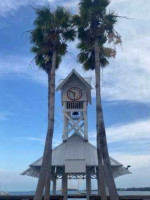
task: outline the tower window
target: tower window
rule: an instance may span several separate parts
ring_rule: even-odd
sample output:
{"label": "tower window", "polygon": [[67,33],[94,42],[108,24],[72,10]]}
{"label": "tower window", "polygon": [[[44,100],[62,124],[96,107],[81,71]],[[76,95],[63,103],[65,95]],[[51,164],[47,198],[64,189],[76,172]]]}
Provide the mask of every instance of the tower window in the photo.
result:
{"label": "tower window", "polygon": [[83,102],[67,102],[67,107],[66,105],[67,109],[83,109]]}

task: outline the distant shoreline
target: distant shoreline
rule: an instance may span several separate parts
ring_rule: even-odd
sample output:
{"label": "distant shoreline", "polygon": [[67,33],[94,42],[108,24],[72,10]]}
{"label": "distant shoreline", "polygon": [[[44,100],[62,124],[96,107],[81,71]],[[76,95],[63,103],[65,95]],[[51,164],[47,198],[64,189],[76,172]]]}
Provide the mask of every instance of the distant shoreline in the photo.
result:
{"label": "distant shoreline", "polygon": [[[145,192],[143,191],[148,192],[150,192],[150,187],[132,187],[130,188],[117,188],[117,191],[128,191],[131,192],[129,191],[133,192],[131,191],[135,192],[133,191],[141,192],[139,191]],[[16,194],[20,195],[25,194],[30,195],[34,195],[35,191],[7,191],[7,193],[12,194],[10,195]],[[68,189],[68,192],[73,192],[77,193],[80,192],[78,193],[82,192],[86,192],[86,190],[70,189],[72,188]],[[61,193],[61,190],[57,190],[57,193]],[[97,192],[97,190],[92,190],[93,192]],[[0,193],[3,192],[5,191],[0,191]]]}
{"label": "distant shoreline", "polygon": [[150,187],[133,187],[131,188],[117,188],[118,191],[150,191]]}

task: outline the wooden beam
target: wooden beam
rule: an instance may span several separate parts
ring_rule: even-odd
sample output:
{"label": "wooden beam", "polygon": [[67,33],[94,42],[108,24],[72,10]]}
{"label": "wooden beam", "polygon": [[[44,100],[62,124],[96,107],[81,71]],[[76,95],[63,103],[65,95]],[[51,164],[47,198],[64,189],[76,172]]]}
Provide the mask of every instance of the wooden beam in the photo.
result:
{"label": "wooden beam", "polygon": [[98,195],[100,195],[100,187],[99,176],[97,176],[97,185]]}
{"label": "wooden beam", "polygon": [[84,116],[84,134],[85,140],[88,140],[88,129],[87,116],[87,112],[85,110],[83,114]]}
{"label": "wooden beam", "polygon": [[53,195],[56,195],[56,180],[57,182],[56,177],[54,177],[53,182]]}
{"label": "wooden beam", "polygon": [[67,140],[68,138],[68,119],[64,114],[64,119],[63,124],[64,128],[63,126],[63,135],[62,138],[63,136],[63,141]]}
{"label": "wooden beam", "polygon": [[91,190],[91,179],[90,174],[87,169],[86,174],[86,192],[87,200],[90,200]]}
{"label": "wooden beam", "polygon": [[67,191],[68,187],[67,189],[68,185],[68,181],[67,178],[68,178],[66,173],[65,172],[62,176],[62,194],[64,198],[63,199],[63,200],[67,200]]}
{"label": "wooden beam", "polygon": [[71,127],[68,131],[69,134],[72,130],[79,132],[81,129],[83,134],[84,133],[82,129],[82,128],[84,125],[84,123],[82,123],[79,127],[78,125],[79,128],[74,127],[70,122],[69,124]]}

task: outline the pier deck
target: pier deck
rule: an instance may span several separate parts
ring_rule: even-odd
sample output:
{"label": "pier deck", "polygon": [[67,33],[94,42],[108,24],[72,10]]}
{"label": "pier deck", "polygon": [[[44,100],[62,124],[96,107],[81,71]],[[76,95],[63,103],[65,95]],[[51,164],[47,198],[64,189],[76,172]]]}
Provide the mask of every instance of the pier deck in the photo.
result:
{"label": "pier deck", "polygon": [[[34,195],[1,195],[0,198],[0,200],[33,200]],[[150,200],[150,196],[134,195],[129,195],[131,196],[127,195],[129,196],[120,196],[119,199],[122,200]],[[78,195],[68,195],[68,199],[75,199],[73,198],[80,199],[86,199],[86,195],[84,194],[80,194]],[[63,196],[61,195],[54,195],[56,196],[51,196],[50,199],[53,200],[63,200]],[[101,200],[100,196],[96,195],[91,195],[90,198],[90,200]],[[109,196],[108,199],[109,200]]]}

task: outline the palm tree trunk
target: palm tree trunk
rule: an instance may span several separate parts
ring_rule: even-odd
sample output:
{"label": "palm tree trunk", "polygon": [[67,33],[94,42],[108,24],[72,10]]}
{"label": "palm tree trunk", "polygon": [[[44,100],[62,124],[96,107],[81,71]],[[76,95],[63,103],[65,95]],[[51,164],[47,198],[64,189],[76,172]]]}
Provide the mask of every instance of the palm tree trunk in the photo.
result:
{"label": "palm tree trunk", "polygon": [[[107,185],[108,187],[110,198],[112,200],[119,200],[114,180],[112,173],[110,161],[108,150],[106,135],[105,126],[103,117],[103,113],[101,99],[101,93],[100,78],[101,80],[100,67],[99,50],[98,41],[96,40],[94,45],[95,53],[95,68],[96,86],[96,100],[97,118],[97,142],[98,142],[97,146],[100,146],[101,150],[104,167],[105,176]],[[99,160],[99,157],[98,158]]]}
{"label": "palm tree trunk", "polygon": [[56,52],[53,52],[52,63],[51,75],[48,75],[49,84],[48,87],[48,91],[51,93],[48,93],[48,127],[44,150],[43,159],[41,167],[40,174],[36,190],[34,198],[34,200],[42,200],[43,195],[44,187],[46,183],[46,176],[49,168],[50,172],[51,172],[50,168],[51,169],[52,151],[52,144],[54,125],[54,116],[55,98],[55,76],[56,58]]}
{"label": "palm tree trunk", "polygon": [[102,152],[100,142],[100,114],[99,110],[100,104],[100,89],[99,91],[100,85],[100,67],[99,52],[99,48],[98,50],[97,45],[96,41],[94,46],[95,52],[95,71],[96,83],[95,88],[96,86],[96,111],[97,127],[97,147],[98,163],[98,175],[100,186],[101,199],[104,200],[106,200],[107,199],[105,185],[105,181],[104,170],[102,158]]}
{"label": "palm tree trunk", "polygon": [[[49,165],[48,166],[46,178],[45,189],[44,200],[49,200],[50,199],[50,195],[51,181],[51,162],[49,159]],[[50,159],[50,156],[49,157]]]}
{"label": "palm tree trunk", "polygon": [[[50,163],[51,163],[50,159],[49,160],[47,168],[47,173],[46,178],[45,189],[44,200],[49,200],[50,196],[51,181],[51,167]],[[51,78],[51,69],[48,76],[48,85],[50,86],[51,82],[50,84]],[[48,96],[50,93],[50,87],[49,86],[48,92]],[[49,153],[51,152],[51,148],[50,151]],[[50,155],[49,155],[49,159],[50,157]]]}

